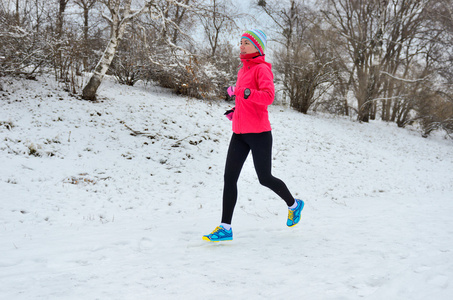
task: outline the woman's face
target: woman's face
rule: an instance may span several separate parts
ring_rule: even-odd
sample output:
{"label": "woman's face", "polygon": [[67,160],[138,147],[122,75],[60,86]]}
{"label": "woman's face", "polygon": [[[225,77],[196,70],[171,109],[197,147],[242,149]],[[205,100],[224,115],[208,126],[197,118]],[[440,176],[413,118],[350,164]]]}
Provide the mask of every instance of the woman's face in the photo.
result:
{"label": "woman's face", "polygon": [[251,41],[245,38],[242,38],[240,44],[240,54],[249,54],[259,52],[257,48],[255,47]]}

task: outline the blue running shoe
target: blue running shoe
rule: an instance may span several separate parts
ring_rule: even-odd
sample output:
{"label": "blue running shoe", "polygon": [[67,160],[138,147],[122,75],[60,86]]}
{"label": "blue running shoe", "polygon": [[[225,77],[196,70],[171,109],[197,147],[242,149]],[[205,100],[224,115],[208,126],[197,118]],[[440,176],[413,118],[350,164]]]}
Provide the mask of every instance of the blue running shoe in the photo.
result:
{"label": "blue running shoe", "polygon": [[228,230],[226,230],[223,226],[219,225],[211,234],[205,235],[203,236],[203,240],[213,242],[227,241],[231,241],[233,238],[233,234],[232,229]]}
{"label": "blue running shoe", "polygon": [[297,207],[294,209],[288,209],[288,214],[287,225],[288,227],[292,227],[298,224],[300,220],[300,218],[301,212],[304,206],[304,202],[302,200],[296,199],[295,200],[297,203]]}

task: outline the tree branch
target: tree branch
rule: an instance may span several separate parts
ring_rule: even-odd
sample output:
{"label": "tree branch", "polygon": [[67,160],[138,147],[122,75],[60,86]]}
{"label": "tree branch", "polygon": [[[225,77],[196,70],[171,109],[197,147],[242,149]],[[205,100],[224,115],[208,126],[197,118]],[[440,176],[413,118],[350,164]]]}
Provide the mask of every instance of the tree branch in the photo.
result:
{"label": "tree branch", "polygon": [[401,78],[395,76],[389,73],[384,71],[380,71],[380,73],[388,76],[394,79],[405,82],[410,83],[415,83],[427,80],[429,76],[427,76],[423,78],[413,80]]}

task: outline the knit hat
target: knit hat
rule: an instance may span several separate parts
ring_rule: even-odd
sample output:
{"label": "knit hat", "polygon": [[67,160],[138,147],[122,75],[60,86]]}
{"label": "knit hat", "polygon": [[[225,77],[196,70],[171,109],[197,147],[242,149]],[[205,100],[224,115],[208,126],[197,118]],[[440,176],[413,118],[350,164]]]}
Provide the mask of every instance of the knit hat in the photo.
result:
{"label": "knit hat", "polygon": [[257,48],[261,56],[262,55],[263,55],[265,51],[266,46],[267,38],[263,31],[256,29],[250,29],[252,30],[248,30],[242,35],[241,39],[245,38],[251,41],[253,45]]}

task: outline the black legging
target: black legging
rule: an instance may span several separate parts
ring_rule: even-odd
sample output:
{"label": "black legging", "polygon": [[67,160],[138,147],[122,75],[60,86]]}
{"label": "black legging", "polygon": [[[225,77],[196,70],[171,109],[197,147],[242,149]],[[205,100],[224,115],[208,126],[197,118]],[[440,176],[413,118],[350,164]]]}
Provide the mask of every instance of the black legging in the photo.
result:
{"label": "black legging", "polygon": [[284,182],[271,174],[272,158],[272,137],[271,130],[267,132],[259,133],[237,134],[233,133],[228,150],[224,176],[223,208],[222,215],[222,223],[231,224],[232,217],[238,194],[237,187],[237,182],[244,163],[251,149],[253,160],[258,177],[260,183],[272,190],[284,200],[288,206],[292,206],[295,201]]}

